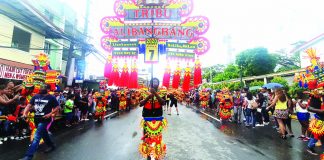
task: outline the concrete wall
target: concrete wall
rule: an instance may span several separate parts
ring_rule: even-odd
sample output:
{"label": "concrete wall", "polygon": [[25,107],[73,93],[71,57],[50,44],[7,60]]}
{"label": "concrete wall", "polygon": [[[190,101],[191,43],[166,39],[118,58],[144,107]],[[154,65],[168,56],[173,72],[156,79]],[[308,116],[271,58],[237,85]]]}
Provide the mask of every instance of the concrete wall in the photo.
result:
{"label": "concrete wall", "polygon": [[[34,31],[28,27],[21,24],[1,14],[0,15],[0,45],[3,46],[11,46],[13,33],[13,30],[15,26],[21,29],[30,33],[31,33],[31,37],[30,48],[44,48],[45,36],[41,34]],[[37,50],[31,50],[28,52],[12,48],[6,48],[0,47],[0,58],[18,62],[32,65],[31,59],[32,60],[33,59],[33,55],[36,55],[43,51]]]}

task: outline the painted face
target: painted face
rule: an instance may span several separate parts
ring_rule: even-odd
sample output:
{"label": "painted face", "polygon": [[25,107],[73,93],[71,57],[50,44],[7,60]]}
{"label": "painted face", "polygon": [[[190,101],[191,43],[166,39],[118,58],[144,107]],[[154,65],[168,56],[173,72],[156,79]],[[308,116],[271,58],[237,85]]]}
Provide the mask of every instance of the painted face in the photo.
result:
{"label": "painted face", "polygon": [[153,79],[153,88],[158,88],[159,85],[159,81],[157,79]]}

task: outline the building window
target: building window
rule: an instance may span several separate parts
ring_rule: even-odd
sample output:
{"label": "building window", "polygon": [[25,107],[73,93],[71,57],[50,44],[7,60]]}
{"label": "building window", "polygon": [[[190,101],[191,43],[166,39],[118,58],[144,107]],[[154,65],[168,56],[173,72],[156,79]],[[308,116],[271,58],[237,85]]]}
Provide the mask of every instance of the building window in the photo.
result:
{"label": "building window", "polygon": [[49,54],[50,54],[51,48],[51,44],[47,42],[45,42],[44,49],[44,53]]}
{"label": "building window", "polygon": [[31,33],[25,31],[17,27],[14,27],[12,39],[11,47],[16,48],[23,51],[29,52],[30,48]]}

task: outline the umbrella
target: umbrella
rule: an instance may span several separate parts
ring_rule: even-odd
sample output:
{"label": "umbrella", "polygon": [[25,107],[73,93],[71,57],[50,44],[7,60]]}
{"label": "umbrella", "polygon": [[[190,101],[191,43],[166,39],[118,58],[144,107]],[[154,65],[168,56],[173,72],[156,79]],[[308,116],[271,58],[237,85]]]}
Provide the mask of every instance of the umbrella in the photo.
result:
{"label": "umbrella", "polygon": [[251,86],[253,87],[249,87],[249,89],[250,91],[257,90],[261,88],[261,86]]}
{"label": "umbrella", "polygon": [[261,87],[266,87],[268,89],[272,89],[281,88],[284,86],[278,83],[269,83],[264,85]]}

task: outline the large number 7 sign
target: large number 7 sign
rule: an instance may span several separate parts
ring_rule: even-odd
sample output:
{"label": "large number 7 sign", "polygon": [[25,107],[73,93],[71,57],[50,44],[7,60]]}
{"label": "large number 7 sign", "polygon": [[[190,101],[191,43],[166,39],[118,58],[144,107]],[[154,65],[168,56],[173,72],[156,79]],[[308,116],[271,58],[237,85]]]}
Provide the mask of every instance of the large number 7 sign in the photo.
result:
{"label": "large number 7 sign", "polygon": [[155,63],[159,62],[158,44],[158,39],[153,38],[150,38],[146,39],[146,48],[145,59],[145,63]]}

